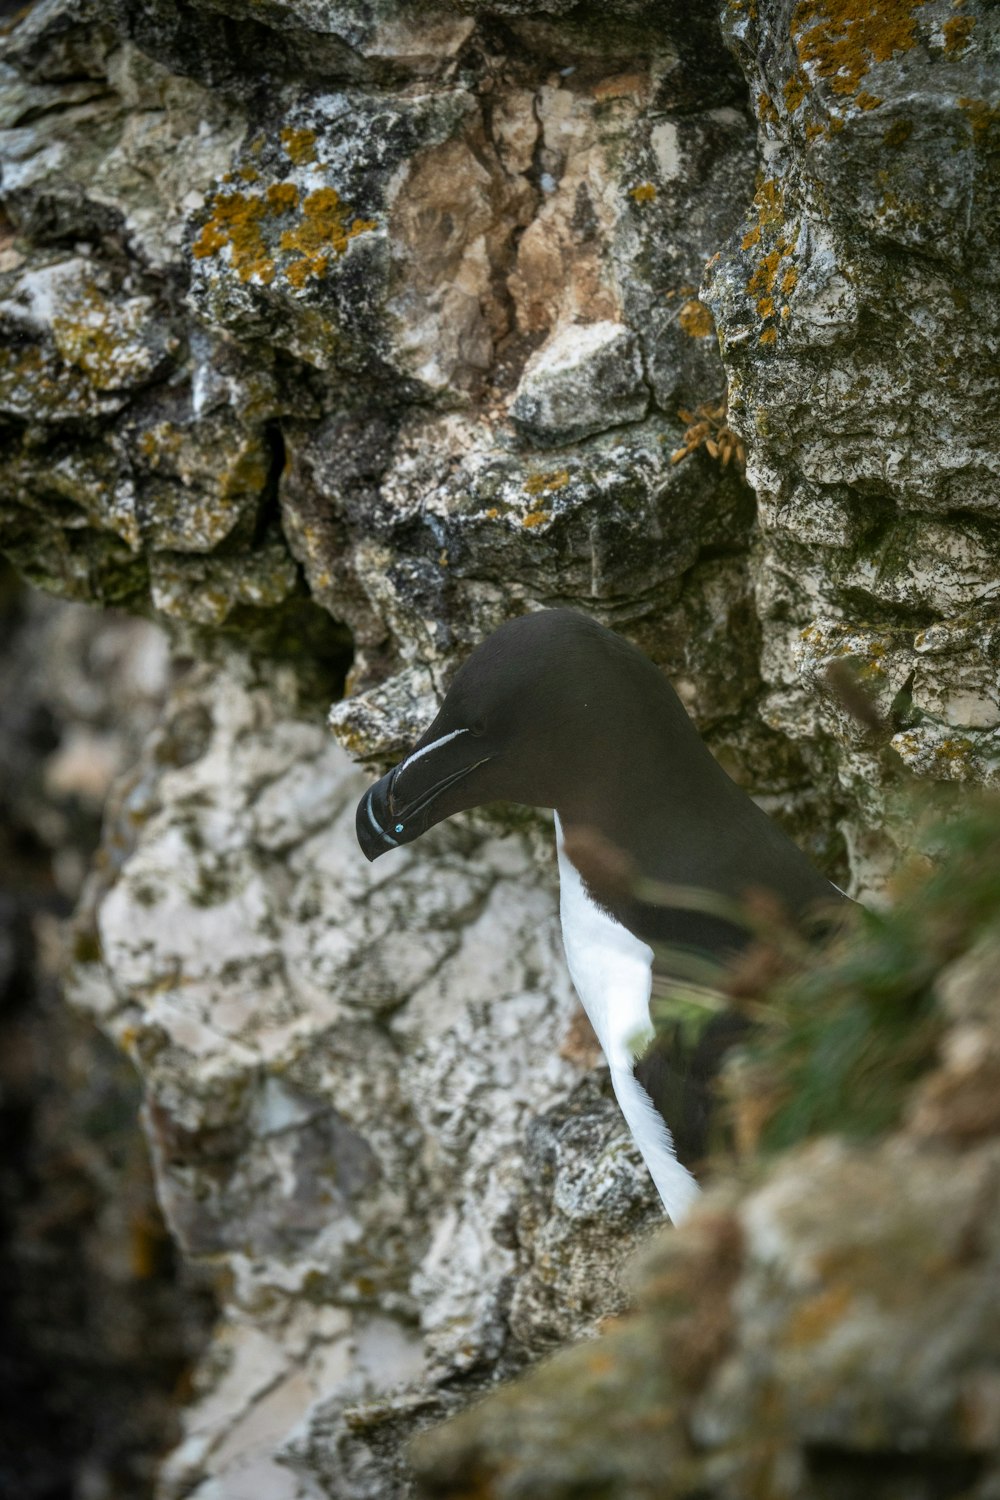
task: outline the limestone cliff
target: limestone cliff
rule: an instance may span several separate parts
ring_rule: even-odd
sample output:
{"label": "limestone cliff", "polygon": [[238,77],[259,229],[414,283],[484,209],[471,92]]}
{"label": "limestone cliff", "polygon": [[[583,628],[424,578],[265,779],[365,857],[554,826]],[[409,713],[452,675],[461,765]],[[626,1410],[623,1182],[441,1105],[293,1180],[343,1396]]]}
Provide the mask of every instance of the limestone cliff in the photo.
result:
{"label": "limestone cliff", "polygon": [[[425,723],[449,673],[474,641],[524,608],[572,603],[632,637],[671,675],[714,751],[840,882],[874,892],[911,835],[899,791],[995,781],[998,761],[997,318],[997,12],[984,0],[731,0],[720,20],[715,0],[184,0],[40,0],[5,23],[0,80],[0,432],[0,546],[33,583],[76,600],[121,605],[167,624],[183,663],[163,717],[109,806],[104,856],[79,915],[75,1000],[136,1061],[160,1198],[181,1251],[217,1268],[226,1310],[161,1487],[164,1500],[405,1494],[405,1437],[625,1304],[620,1266],[658,1212],[575,1010],[559,951],[548,840],[535,820],[457,825],[369,871],[351,843],[358,770],[395,755]],[[848,706],[857,677],[875,706],[860,721]]]}

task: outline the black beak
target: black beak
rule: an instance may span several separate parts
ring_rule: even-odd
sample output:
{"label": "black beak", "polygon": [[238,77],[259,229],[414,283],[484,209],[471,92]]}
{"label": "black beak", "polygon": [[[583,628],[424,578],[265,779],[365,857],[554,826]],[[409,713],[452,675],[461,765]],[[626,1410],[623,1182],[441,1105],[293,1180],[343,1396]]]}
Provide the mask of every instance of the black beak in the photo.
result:
{"label": "black beak", "polygon": [[400,839],[392,834],[388,806],[388,791],[390,783],[395,774],[394,770],[385,776],[366,792],[359,803],[356,818],[356,831],[359,844],[366,858],[371,861],[400,843]]}
{"label": "black beak", "polygon": [[423,738],[432,742],[425,747],[421,741],[406,759],[371,787],[360,800],[356,817],[356,830],[359,844],[368,861],[373,861],[388,850],[413,841],[430,827],[464,804],[440,807],[439,799],[492,757],[476,752],[476,741],[465,731],[458,731],[434,741],[432,727]]}

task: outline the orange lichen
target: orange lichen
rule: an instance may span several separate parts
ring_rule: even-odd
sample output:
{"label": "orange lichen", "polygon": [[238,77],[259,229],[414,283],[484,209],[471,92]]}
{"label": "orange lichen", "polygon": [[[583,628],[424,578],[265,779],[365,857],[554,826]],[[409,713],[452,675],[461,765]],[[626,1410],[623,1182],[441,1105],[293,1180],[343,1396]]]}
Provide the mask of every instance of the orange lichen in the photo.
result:
{"label": "orange lichen", "polygon": [[302,166],[310,163],[316,160],[315,143],[316,139],[315,132],[309,129],[296,129],[292,127],[285,127],[280,134],[281,144],[286,154],[294,164]]}
{"label": "orange lichen", "polygon": [[769,179],[762,182],[755,194],[754,203],[757,209],[760,225],[776,224],[781,221],[783,213],[783,193],[776,179]]}
{"label": "orange lichen", "polygon": [[762,332],[759,339],[760,345],[771,345],[775,343],[777,339],[777,330],[773,327],[769,327]]}
{"label": "orange lichen", "polygon": [[792,113],[800,106],[808,91],[808,85],[802,74],[797,71],[785,82],[783,94],[787,110]]}
{"label": "orange lichen", "polygon": [[494,520],[499,516],[500,512],[496,506],[488,508],[485,512],[485,517],[490,520]]}
{"label": "orange lichen", "polygon": [[678,315],[678,322],[682,330],[691,338],[699,338],[711,335],[714,331],[714,321],[710,309],[700,299],[694,298],[685,302],[680,309]]}
{"label": "orange lichen", "polygon": [[982,100],[977,100],[967,96],[961,96],[957,102],[970,121],[974,141],[978,145],[983,144],[1000,120],[1000,106],[991,106]]}
{"label": "orange lichen", "polygon": [[768,296],[758,299],[758,310],[763,318],[774,317],[776,309],[774,301],[772,297]]}
{"label": "orange lichen", "polygon": [[328,257],[320,255],[315,256],[305,256],[291,262],[284,268],[284,272],[290,284],[300,291],[309,279],[319,279],[326,275],[328,268]]}
{"label": "orange lichen", "polygon": [[275,216],[292,211],[298,206],[299,198],[299,190],[293,182],[281,182],[269,185],[265,193],[265,199],[270,213]]}
{"label": "orange lichen", "polygon": [[944,43],[944,50],[946,54],[952,54],[963,51],[968,44],[971,33],[975,25],[975,18],[971,16],[956,16],[945,22],[943,29]]}
{"label": "orange lichen", "polygon": [[252,184],[260,179],[260,173],[254,166],[247,164],[239,169],[238,175],[240,179],[248,184]]}
{"label": "orange lichen", "polygon": [[[543,493],[554,493],[565,487],[570,481],[570,475],[568,469],[563,469],[540,474],[530,475],[523,487],[525,492],[533,497]],[[537,521],[531,524],[538,524]]]}
{"label": "orange lichen", "polygon": [[540,509],[529,512],[522,519],[522,525],[526,528],[533,528],[545,523],[551,519],[551,514]]}
{"label": "orange lichen", "polygon": [[877,5],[868,0],[800,0],[793,12],[790,29],[800,64],[812,66],[820,77],[830,80],[833,93],[853,97],[872,67],[914,47],[917,40],[914,12],[925,4],[927,0],[880,0]]}
{"label": "orange lichen", "polygon": [[788,268],[785,272],[781,280],[781,291],[786,296],[790,295],[796,286],[798,278],[798,271],[794,266]]}
{"label": "orange lichen", "polygon": [[873,95],[865,91],[862,91],[857,94],[855,101],[856,105],[864,111],[870,111],[881,106],[883,100],[881,97]]}
{"label": "orange lichen", "polygon": [[315,257],[330,249],[338,256],[344,253],[351,238],[375,228],[375,221],[356,218],[348,225],[345,209],[336,190],[331,187],[323,187],[308,195],[302,202],[302,218],[298,227],[283,231],[280,242],[282,250],[299,252],[308,257]]}
{"label": "orange lichen", "polygon": [[782,254],[780,248],[775,248],[762,258],[748,281],[747,289],[750,294],[761,298],[769,296],[774,286]]}
{"label": "orange lichen", "polygon": [[281,268],[290,285],[300,290],[309,279],[325,276],[331,257],[343,255],[351,238],[375,228],[375,220],[349,219],[336,190],[327,186],[309,194],[300,205],[298,188],[291,182],[271,183],[263,194],[222,193],[214,196],[211,218],[206,222],[194,244],[193,253],[198,260],[216,254],[229,246],[231,267],[245,283],[255,276],[266,285],[273,281],[277,270],[273,246],[269,246],[264,234],[265,220],[286,217],[301,207],[300,221],[285,228],[279,236],[278,249],[297,256]]}
{"label": "orange lichen", "polygon": [[265,213],[264,200],[257,195],[245,195],[241,193],[223,193],[215,195],[212,205],[212,216],[203,227],[193,246],[192,253],[197,260],[216,254],[228,245],[230,249],[230,265],[244,283],[256,276],[266,285],[274,280],[275,264],[269,255],[261,230],[261,223]]}
{"label": "orange lichen", "polygon": [[741,242],[741,249],[747,250],[760,243],[761,233],[760,225],[759,224],[752,227],[744,236]]}
{"label": "orange lichen", "polygon": [[657,196],[657,190],[655,185],[651,182],[644,182],[631,189],[629,195],[637,204],[641,204],[653,201]]}

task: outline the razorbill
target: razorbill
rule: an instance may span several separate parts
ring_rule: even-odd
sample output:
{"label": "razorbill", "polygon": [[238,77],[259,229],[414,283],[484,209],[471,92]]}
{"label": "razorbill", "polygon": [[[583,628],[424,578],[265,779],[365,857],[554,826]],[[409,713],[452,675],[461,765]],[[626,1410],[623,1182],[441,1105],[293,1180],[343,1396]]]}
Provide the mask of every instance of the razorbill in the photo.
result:
{"label": "razorbill", "polygon": [[502,800],[554,809],[562,932],[570,975],[608,1061],[615,1094],[671,1220],[680,1220],[699,1190],[683,1160],[698,1160],[711,1082],[733,1018],[722,1018],[695,1053],[684,1077],[654,1037],[649,1005],[656,985],[691,982],[693,965],[725,962],[750,940],[740,909],[747,892],[764,889],[796,918],[845,898],[715,761],[666,678],[640,650],[579,612],[555,608],[507,622],[475,649],[454,678],[436,718],[405,759],[366,792],[357,811],[357,840],[369,860],[418,839],[427,829],[459,811]]}

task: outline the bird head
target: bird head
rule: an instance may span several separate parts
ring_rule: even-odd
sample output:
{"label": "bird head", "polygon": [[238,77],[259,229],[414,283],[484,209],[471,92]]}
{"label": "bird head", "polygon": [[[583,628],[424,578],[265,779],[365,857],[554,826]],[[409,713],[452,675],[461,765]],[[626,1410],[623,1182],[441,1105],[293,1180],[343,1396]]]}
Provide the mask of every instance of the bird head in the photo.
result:
{"label": "bird head", "polygon": [[359,805],[356,824],[359,843],[368,860],[416,839],[431,827],[459,811],[502,800],[543,807],[559,806],[561,790],[584,770],[583,759],[596,753],[599,715],[608,711],[598,680],[602,664],[615,649],[618,639],[587,617],[570,610],[548,610],[520,617],[502,626],[476,648],[457,673],[434,720],[406,757],[366,792]]}

